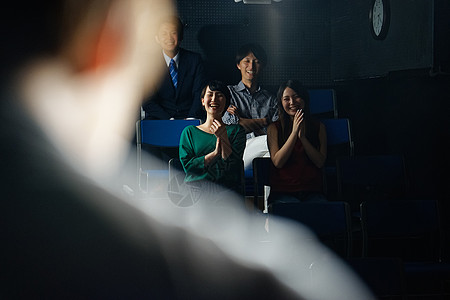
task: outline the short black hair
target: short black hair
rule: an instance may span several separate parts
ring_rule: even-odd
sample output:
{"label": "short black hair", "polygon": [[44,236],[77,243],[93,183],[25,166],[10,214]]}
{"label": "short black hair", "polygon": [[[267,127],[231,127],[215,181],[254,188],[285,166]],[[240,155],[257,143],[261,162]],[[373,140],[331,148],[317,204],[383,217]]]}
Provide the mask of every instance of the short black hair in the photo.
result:
{"label": "short black hair", "polygon": [[258,59],[262,66],[266,66],[267,62],[267,56],[265,51],[262,46],[256,43],[247,43],[249,44],[245,44],[240,47],[236,54],[235,63],[239,64],[241,60],[245,58],[249,53],[253,53],[256,58]]}
{"label": "short black hair", "polygon": [[226,84],[225,85],[222,81],[216,80],[210,80],[204,87],[201,93],[201,98],[204,98],[208,86],[211,91],[218,91],[220,92],[225,96],[226,100],[224,113],[228,107],[229,107],[231,98],[231,94]]}

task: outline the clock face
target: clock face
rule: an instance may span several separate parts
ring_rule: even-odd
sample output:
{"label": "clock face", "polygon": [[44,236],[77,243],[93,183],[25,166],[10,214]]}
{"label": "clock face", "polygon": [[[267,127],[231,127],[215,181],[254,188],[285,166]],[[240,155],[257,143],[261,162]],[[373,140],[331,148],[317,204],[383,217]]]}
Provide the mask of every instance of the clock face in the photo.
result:
{"label": "clock face", "polygon": [[375,35],[378,36],[380,35],[383,25],[384,15],[384,11],[383,7],[384,5],[382,1],[383,0],[375,0],[372,10],[373,15],[372,16],[372,24]]}
{"label": "clock face", "polygon": [[390,13],[389,0],[372,0],[369,11],[369,20],[370,30],[374,38],[380,40],[385,38],[389,27],[390,19]]}

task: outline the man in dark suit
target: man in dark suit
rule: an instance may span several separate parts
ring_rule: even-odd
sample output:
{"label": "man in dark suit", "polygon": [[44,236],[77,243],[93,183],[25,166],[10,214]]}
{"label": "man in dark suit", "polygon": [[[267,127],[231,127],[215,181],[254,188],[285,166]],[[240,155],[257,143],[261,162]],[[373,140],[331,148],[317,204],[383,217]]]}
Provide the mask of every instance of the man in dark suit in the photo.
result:
{"label": "man in dark suit", "polygon": [[[200,94],[206,82],[206,79],[202,59],[200,54],[181,48],[180,44],[183,38],[183,25],[181,21],[178,17],[173,16],[165,19],[159,27],[158,33],[155,38],[157,43],[161,46],[164,60],[167,67],[167,71],[159,88],[153,96],[147,98],[143,105],[146,119],[167,119],[204,118],[204,113],[201,104]],[[173,68],[170,63],[174,64]]]}

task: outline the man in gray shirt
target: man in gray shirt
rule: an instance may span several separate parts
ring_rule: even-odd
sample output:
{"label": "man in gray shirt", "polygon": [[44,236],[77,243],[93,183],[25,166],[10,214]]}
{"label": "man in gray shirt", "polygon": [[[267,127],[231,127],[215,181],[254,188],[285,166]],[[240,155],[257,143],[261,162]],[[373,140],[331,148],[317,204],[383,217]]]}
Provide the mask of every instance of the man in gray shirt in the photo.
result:
{"label": "man in gray shirt", "polygon": [[239,124],[244,127],[247,133],[247,142],[246,149],[244,153],[244,167],[250,166],[254,157],[264,156],[268,154],[266,139],[266,127],[272,122],[278,119],[277,104],[275,96],[260,87],[258,79],[267,62],[267,56],[263,48],[257,44],[246,44],[241,46],[236,55],[236,65],[241,73],[241,81],[236,85],[232,85],[228,86],[232,95],[231,103],[223,117],[224,124]]}

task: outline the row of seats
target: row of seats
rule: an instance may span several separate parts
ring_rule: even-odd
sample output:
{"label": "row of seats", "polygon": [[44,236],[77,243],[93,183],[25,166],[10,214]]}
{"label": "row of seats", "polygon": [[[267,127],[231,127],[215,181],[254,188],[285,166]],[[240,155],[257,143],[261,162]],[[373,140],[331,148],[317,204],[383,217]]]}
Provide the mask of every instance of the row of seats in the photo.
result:
{"label": "row of seats", "polygon": [[[342,201],[334,201],[310,203],[283,203],[273,204],[268,214],[268,233],[264,240],[265,243],[269,242],[280,233],[280,227],[276,224],[282,220],[288,219],[307,227],[331,250],[341,257],[369,286],[380,299],[405,299],[411,297],[422,299],[441,299],[448,291],[450,280],[450,264],[445,262],[442,251],[444,242],[438,202],[434,200],[411,200],[390,198],[370,197],[360,203],[356,227],[354,222],[355,216],[348,202]],[[194,204],[194,197],[180,190],[184,177],[179,160],[171,159],[169,168],[171,183],[169,190],[171,199],[177,206],[189,206]],[[255,187],[259,192],[267,181],[270,162],[270,158],[255,158],[254,165]],[[319,261],[310,267],[312,284],[316,278],[321,278],[321,264],[326,262]],[[377,175],[368,180],[368,184],[379,185]],[[363,179],[359,177],[356,183],[366,185]],[[381,157],[370,157],[370,161],[375,161]],[[342,165],[338,164],[338,169],[342,170]],[[381,176],[381,180],[387,179]]]}
{"label": "row of seats", "polygon": [[[380,299],[443,299],[449,296],[450,278],[450,264],[445,260],[442,251],[444,241],[440,217],[438,202],[434,200],[405,200],[392,199],[363,201],[360,205],[360,216],[362,239],[362,248],[360,253],[352,253],[355,231],[352,227],[350,207],[348,203],[339,201],[308,203],[275,203],[269,213],[269,234],[279,235],[276,224],[285,218],[299,223],[309,228],[326,245],[337,254],[366,281],[369,286]],[[320,261],[311,266],[312,277],[320,278]]]}
{"label": "row of seats", "polygon": [[[161,169],[155,168],[149,169],[143,161],[142,150],[144,144],[154,147],[164,147],[169,148],[174,147],[178,147],[180,135],[183,128],[189,125],[196,125],[200,124],[200,120],[154,120],[149,121],[140,120],[136,124],[137,158],[138,172],[137,176],[138,180],[138,185],[140,192],[149,193],[149,184],[153,182],[159,182],[168,176],[168,171],[166,167]],[[330,128],[336,128],[346,126],[347,119],[341,120],[336,119],[337,117],[336,94],[334,89],[309,89],[310,99],[310,107],[311,113],[317,117],[331,119],[332,124],[329,124]],[[340,143],[344,139],[350,140],[350,132],[343,134],[340,129],[336,130],[336,134],[331,134],[329,140],[331,147],[335,144]],[[245,175],[246,179],[245,186],[247,194],[251,195],[253,191],[252,183],[253,179],[251,168]]]}
{"label": "row of seats", "polygon": [[[351,210],[358,211],[360,201],[355,201],[351,199],[366,199],[360,195],[371,190],[371,197],[377,197],[389,195],[397,198],[401,196],[401,192],[407,189],[407,182],[404,162],[402,156],[362,156],[354,157],[354,146],[351,129],[351,124],[349,118],[337,118],[336,98],[334,89],[317,89],[310,90],[311,102],[311,110],[316,116],[320,116],[327,129],[328,155],[324,170],[324,182],[325,192],[330,200],[343,200],[351,203]],[[144,120],[136,122],[137,157],[138,171],[138,182],[139,190],[145,193],[149,191],[148,185],[160,178],[168,180],[168,173],[167,166],[161,169],[150,169],[142,160],[142,148],[143,144],[159,147],[178,147],[180,135],[183,128],[189,125],[200,125],[200,120]],[[262,208],[258,201],[257,194],[258,187],[252,186],[255,179],[252,168],[245,171],[245,188],[246,196],[254,196],[256,206]],[[389,191],[384,188],[391,182],[391,190]],[[360,181],[357,185],[355,179]]]}
{"label": "row of seats", "polygon": [[[406,200],[393,199],[389,200],[375,200],[365,201],[360,204],[360,226],[356,229],[351,221],[352,215],[349,204],[343,201],[292,203],[276,203],[271,205],[269,216],[277,216],[298,222],[308,227],[333,250],[342,257],[398,257],[408,261],[433,261],[437,262],[442,260],[442,231],[438,204],[436,200]],[[359,253],[353,253],[356,248],[353,244],[354,233],[358,234],[362,233],[362,246]],[[277,231],[275,226],[270,226],[270,231]]]}
{"label": "row of seats", "polygon": [[[325,192],[331,201],[324,203],[285,203],[272,205],[269,214],[293,220],[309,227],[323,243],[343,258],[348,265],[367,283],[379,299],[442,299],[450,295],[450,265],[442,252],[444,242],[439,210],[436,200],[408,200],[409,183],[405,161],[403,155],[355,155],[350,119],[338,117],[337,112],[332,115],[316,114],[327,128],[328,156],[324,171]],[[270,158],[257,158],[253,162],[254,202],[259,204],[265,196],[269,182]],[[321,262],[311,265],[311,279],[320,278]],[[276,234],[276,223],[269,222],[271,233]]]}
{"label": "row of seats", "polygon": [[[332,92],[332,110],[322,111],[314,107],[314,95],[311,91],[311,111],[321,119],[327,128],[328,142],[328,159],[324,170],[327,192],[336,191],[335,201],[319,204],[290,204],[286,206],[273,206],[269,217],[275,215],[290,219],[308,226],[329,247],[344,258],[347,263],[366,280],[377,296],[383,296],[388,299],[405,299],[406,294],[422,295],[425,300],[433,296],[440,297],[449,283],[449,265],[442,262],[442,236],[437,203],[433,200],[405,200],[408,183],[404,158],[400,155],[375,155],[367,156],[355,155],[349,119],[339,119],[337,114],[335,92]],[[178,147],[181,130],[188,125],[198,125],[200,120],[138,121],[137,126],[139,187],[143,191],[149,191],[148,184],[158,177],[169,180],[169,197],[178,206],[192,206],[193,197],[181,190],[184,177],[178,160],[171,160],[169,170],[145,170],[140,163],[140,147],[143,143],[165,147]],[[254,160],[251,176],[246,179],[247,192],[254,197],[256,204],[263,196],[264,186],[270,186],[268,179],[270,158],[258,158]],[[312,277],[320,272],[320,262],[311,267]],[[276,222],[269,221],[270,234],[276,234]]]}
{"label": "row of seats", "polygon": [[[360,203],[367,200],[376,200],[399,199],[406,198],[409,193],[409,182],[406,169],[405,161],[403,155],[345,155],[336,157],[333,164],[327,165],[324,170],[324,180],[326,185],[334,184],[337,195],[333,196],[331,200],[345,201],[349,203],[352,211],[358,211]],[[264,195],[264,186],[270,186],[269,175],[271,162],[270,158],[262,157],[253,159],[253,165],[254,197],[255,203],[260,203],[261,199]],[[332,183],[330,178],[335,181]]]}
{"label": "row of seats", "polygon": [[[352,137],[350,120],[347,118],[337,118],[336,97],[334,89],[313,89],[309,90],[311,98],[311,110],[313,114],[321,118],[327,129],[328,155],[324,170],[324,181],[325,191],[329,199],[334,200],[344,200],[344,196],[351,191],[346,184],[351,182],[350,174],[358,174],[357,177],[361,179],[366,178],[373,168],[373,164],[377,164],[378,168],[387,160],[377,161],[368,166],[370,160],[366,158],[363,164],[361,159],[348,161],[344,167],[344,160],[339,164],[342,169],[340,173],[345,176],[338,177],[337,162],[339,158],[346,158],[354,156],[354,145]],[[138,174],[137,174],[139,190],[145,193],[149,191],[148,185],[161,179],[168,179],[168,172],[167,167],[160,169],[149,169],[142,159],[142,147],[144,144],[156,147],[178,147],[180,135],[183,128],[189,125],[196,125],[200,124],[200,120],[143,120],[136,123],[137,156]],[[253,168],[245,171],[245,188],[246,196],[255,196]],[[377,180],[388,178],[385,174],[376,174]],[[358,210],[358,201],[351,205],[353,210]],[[346,165],[354,166],[348,173]],[[356,198],[358,192],[352,191],[356,194],[350,198]],[[370,184],[370,186],[376,186],[378,182]],[[254,202],[258,207],[258,202]],[[152,180],[148,180],[151,176]],[[355,169],[360,166],[358,170]]]}

